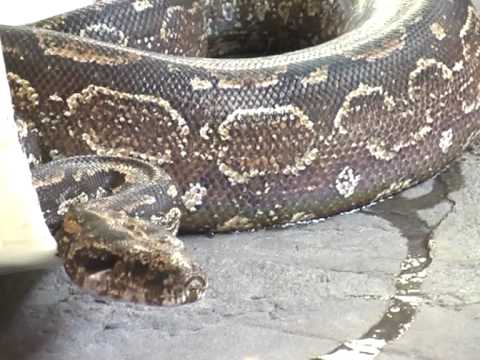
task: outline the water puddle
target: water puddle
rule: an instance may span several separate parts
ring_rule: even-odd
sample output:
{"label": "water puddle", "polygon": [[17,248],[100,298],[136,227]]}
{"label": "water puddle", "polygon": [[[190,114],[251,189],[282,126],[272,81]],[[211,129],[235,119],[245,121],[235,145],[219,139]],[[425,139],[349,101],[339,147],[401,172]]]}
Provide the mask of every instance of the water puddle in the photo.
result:
{"label": "water puddle", "polygon": [[[383,218],[399,230],[403,237],[407,238],[407,255],[401,264],[400,271],[394,279],[395,287],[395,293],[390,299],[386,310],[379,321],[375,324],[362,336],[358,339],[346,342],[327,354],[314,358],[318,360],[371,360],[378,356],[383,348],[403,335],[411,325],[419,308],[425,300],[425,295],[422,291],[422,285],[427,276],[427,270],[432,261],[430,253],[431,241],[436,229],[455,207],[454,202],[448,198],[448,194],[463,187],[464,182],[461,175],[460,162],[455,162],[447,171],[419,187],[368,208],[362,209],[362,213]],[[418,214],[422,211],[431,209],[443,203],[448,204],[446,210],[440,212],[428,222]],[[454,179],[447,184],[444,180],[447,176]]]}

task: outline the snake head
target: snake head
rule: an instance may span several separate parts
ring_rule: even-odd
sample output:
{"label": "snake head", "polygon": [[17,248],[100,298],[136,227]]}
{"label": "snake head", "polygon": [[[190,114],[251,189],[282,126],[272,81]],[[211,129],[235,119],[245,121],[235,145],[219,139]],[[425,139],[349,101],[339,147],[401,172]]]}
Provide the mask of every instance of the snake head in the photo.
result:
{"label": "snake head", "polygon": [[162,226],[149,221],[127,215],[125,212],[109,210],[92,210],[85,206],[71,207],[65,216],[63,227],[55,236],[59,246],[59,254],[63,259],[66,272],[75,283],[81,287],[100,295],[127,301],[156,305],[176,305],[194,302],[202,297],[207,287],[206,276],[199,267],[185,254],[182,242],[167,231]]}

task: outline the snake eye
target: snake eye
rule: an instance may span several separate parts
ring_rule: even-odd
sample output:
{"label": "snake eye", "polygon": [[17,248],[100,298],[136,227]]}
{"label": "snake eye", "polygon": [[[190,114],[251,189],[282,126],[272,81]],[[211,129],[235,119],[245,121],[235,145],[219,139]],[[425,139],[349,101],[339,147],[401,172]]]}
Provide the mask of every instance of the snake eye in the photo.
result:
{"label": "snake eye", "polygon": [[185,284],[185,291],[187,295],[187,302],[195,301],[201,297],[205,291],[207,287],[207,283],[206,278],[199,276],[192,276]]}
{"label": "snake eye", "polygon": [[185,288],[190,289],[192,289],[205,288],[207,284],[206,280],[200,276],[194,276],[187,280],[186,285],[185,283]]}

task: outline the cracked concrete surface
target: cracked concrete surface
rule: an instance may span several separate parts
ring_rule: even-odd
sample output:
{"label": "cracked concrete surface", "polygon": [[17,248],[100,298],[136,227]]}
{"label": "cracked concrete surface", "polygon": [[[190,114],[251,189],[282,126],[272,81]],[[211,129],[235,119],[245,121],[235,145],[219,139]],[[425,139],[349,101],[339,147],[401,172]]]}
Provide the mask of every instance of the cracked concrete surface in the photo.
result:
{"label": "cracked concrete surface", "polygon": [[[434,360],[453,359],[472,360],[480,358],[480,221],[477,210],[480,199],[480,151],[476,147],[441,175],[398,196],[355,213],[339,216],[314,224],[296,226],[286,229],[224,235],[183,237],[190,251],[210,276],[210,287],[205,299],[195,304],[174,308],[157,308],[109,301],[85,294],[70,283],[62,269],[0,276],[0,360],[80,360],[97,359],[134,360],[181,359],[298,360],[343,349],[345,341],[377,336],[391,341],[376,358],[382,360]],[[415,268],[400,269],[407,259],[427,259]],[[406,298],[416,302],[397,303]]]}

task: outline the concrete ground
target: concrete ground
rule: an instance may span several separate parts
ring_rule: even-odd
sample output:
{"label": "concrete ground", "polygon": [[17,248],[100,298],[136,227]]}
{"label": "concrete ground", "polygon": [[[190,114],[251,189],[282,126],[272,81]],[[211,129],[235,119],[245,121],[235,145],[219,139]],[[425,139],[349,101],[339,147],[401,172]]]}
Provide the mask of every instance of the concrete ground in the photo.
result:
{"label": "concrete ground", "polygon": [[214,236],[193,236],[184,238],[192,254],[210,275],[210,287],[205,299],[195,304],[173,308],[160,308],[113,302],[88,295],[71,284],[62,269],[0,276],[0,360],[90,360],[156,360],[160,359],[205,360],[300,360],[318,356],[324,359],[434,360],[453,359],[480,359],[480,220],[478,213],[480,198],[480,148],[475,148],[441,175],[392,199],[355,213],[334,217],[322,222],[283,229]]}

